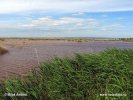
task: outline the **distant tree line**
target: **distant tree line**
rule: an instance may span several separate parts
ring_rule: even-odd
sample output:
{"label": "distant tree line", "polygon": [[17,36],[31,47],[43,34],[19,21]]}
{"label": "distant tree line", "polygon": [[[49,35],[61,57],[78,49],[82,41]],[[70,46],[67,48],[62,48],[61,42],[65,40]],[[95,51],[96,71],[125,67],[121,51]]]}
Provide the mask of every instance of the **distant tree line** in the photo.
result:
{"label": "distant tree line", "polygon": [[119,38],[119,40],[126,41],[133,41],[133,38]]}

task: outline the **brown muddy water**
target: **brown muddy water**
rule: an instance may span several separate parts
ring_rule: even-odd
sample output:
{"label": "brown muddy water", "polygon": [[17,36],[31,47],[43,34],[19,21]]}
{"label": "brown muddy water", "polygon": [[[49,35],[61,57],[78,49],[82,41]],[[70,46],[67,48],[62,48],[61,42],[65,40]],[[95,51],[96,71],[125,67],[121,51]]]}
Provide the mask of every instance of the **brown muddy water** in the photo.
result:
{"label": "brown muddy water", "polygon": [[108,48],[133,48],[133,42],[113,42],[109,41],[104,42],[100,41],[90,42],[73,42],[59,41],[53,40],[55,41],[33,40],[24,40],[22,39],[18,40],[14,40],[10,39],[8,40],[0,41],[0,44],[4,45],[9,51],[9,53],[2,55],[0,55],[0,79],[4,79],[9,77],[18,76],[24,75],[29,72],[32,68],[37,67],[39,66],[38,61],[41,62],[43,62],[50,59],[56,57],[54,56],[62,57],[71,56],[75,53],[81,53],[96,52],[104,50]]}

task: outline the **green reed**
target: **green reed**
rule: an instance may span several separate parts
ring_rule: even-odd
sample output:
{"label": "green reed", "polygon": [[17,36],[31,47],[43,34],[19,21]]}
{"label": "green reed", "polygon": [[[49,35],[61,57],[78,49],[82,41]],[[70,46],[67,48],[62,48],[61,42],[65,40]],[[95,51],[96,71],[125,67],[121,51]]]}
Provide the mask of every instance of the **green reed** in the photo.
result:
{"label": "green reed", "polygon": [[[130,100],[133,96],[133,50],[131,49],[109,49],[111,50],[106,50],[102,52],[94,54],[75,54],[75,56],[70,58],[56,58],[50,61],[45,62],[41,64],[40,69],[41,70],[33,70],[33,72],[26,77],[22,78],[18,78],[13,80],[7,80],[2,83],[1,82],[0,91],[1,99],[5,99],[9,98],[15,100]],[[4,97],[3,94],[6,93],[26,93],[28,97]],[[122,95],[127,94],[124,96],[100,96],[100,94],[117,94],[115,93],[124,94]]]}

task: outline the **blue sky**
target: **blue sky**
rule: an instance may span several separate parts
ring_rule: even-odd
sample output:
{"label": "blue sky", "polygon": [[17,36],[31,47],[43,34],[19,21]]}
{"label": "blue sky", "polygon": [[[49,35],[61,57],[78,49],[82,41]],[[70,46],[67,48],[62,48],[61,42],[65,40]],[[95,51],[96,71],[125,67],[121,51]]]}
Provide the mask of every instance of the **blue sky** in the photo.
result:
{"label": "blue sky", "polygon": [[133,37],[133,0],[0,0],[0,37],[111,37],[109,38]]}

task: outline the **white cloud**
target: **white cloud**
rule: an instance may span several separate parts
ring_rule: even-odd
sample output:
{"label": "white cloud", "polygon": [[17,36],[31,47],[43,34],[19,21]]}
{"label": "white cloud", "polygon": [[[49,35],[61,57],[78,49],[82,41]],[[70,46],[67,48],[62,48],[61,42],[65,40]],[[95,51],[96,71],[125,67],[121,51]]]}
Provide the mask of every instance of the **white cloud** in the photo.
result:
{"label": "white cloud", "polygon": [[73,13],[72,16],[76,16],[83,15],[85,13],[83,12],[75,12],[77,13]]}
{"label": "white cloud", "polygon": [[47,17],[43,17],[31,20],[31,22],[28,22],[24,24],[25,23],[14,23],[16,24],[10,23],[2,23],[0,24],[0,28],[1,30],[6,29],[13,30],[11,29],[16,30],[34,30],[43,32],[47,31],[52,32],[67,32],[69,31],[73,33],[74,32],[81,31],[79,32],[94,31],[111,32],[117,31],[115,32],[121,31],[127,28],[123,25],[118,23],[112,23],[108,24],[110,23],[105,24],[99,23],[101,22],[93,18],[85,18],[69,17],[63,17],[56,19],[49,16],[45,16]]}
{"label": "white cloud", "polygon": [[82,26],[95,25],[97,24],[97,21],[95,19],[91,18],[84,19],[82,18],[66,17],[63,17],[58,19],[54,19],[50,17],[41,17],[43,18],[39,18],[35,20],[32,20],[30,23],[22,25],[25,27],[34,28],[32,27],[37,28],[49,26],[50,28],[50,26],[53,27],[60,26],[58,27],[64,26],[65,27],[80,26],[78,27]]}
{"label": "white cloud", "polygon": [[133,0],[0,0],[0,13],[9,13],[25,11],[32,10],[30,11],[35,10],[51,11],[55,11],[70,12],[96,12],[113,11],[133,11]]}
{"label": "white cloud", "polygon": [[30,22],[24,23],[26,24],[22,23],[18,23],[14,24],[12,23],[8,23],[0,24],[0,29],[4,30],[2,29],[17,30],[39,30],[37,31],[42,30],[43,32],[47,31],[52,32],[60,32],[75,31],[84,31],[82,32],[89,30],[93,30],[98,29],[96,28],[100,26],[99,25],[98,21],[92,18],[85,18],[87,19],[82,18],[68,17],[64,17],[56,19],[55,19],[51,17],[40,17],[42,18],[35,19]]}

